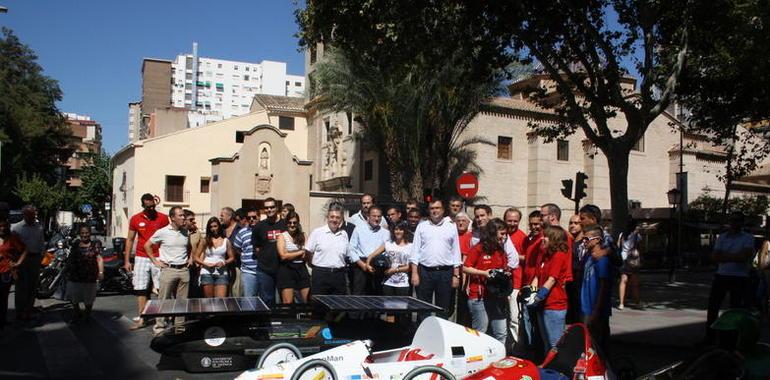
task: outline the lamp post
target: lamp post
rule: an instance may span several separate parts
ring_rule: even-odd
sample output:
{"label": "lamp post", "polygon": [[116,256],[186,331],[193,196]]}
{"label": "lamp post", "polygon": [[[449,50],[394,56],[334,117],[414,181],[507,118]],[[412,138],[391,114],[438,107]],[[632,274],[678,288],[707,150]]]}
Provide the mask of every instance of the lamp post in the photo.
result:
{"label": "lamp post", "polygon": [[[671,206],[671,215],[670,219],[671,221],[670,234],[671,238],[668,245],[670,255],[669,260],[670,269],[669,270],[669,282],[671,283],[675,282],[676,258],[678,254],[675,250],[674,246],[672,243],[674,235],[674,218],[677,206],[681,204],[682,198],[682,192],[675,187],[667,192],[668,202]],[[680,247],[677,243],[676,248]],[[678,241],[680,237],[678,235],[677,240]]]}

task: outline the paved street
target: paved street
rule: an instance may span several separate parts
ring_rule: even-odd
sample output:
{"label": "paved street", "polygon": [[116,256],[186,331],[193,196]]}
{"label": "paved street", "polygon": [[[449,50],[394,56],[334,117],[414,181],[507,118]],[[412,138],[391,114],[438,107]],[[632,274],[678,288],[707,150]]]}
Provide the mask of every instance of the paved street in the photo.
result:
{"label": "paved street", "polygon": [[[130,296],[103,296],[98,298],[93,322],[89,325],[71,326],[65,323],[69,316],[69,308],[59,301],[48,300],[41,302],[46,311],[40,323],[31,324],[11,324],[0,338],[0,378],[92,378],[193,379],[197,378],[216,379],[232,378],[234,373],[213,375],[209,374],[196,375],[176,370],[158,370],[160,356],[150,349],[151,329],[129,331],[130,318],[134,316],[134,299]],[[643,273],[643,296],[647,304],[644,310],[626,309],[622,311],[614,309],[611,323],[613,335],[612,356],[615,363],[633,363],[638,375],[697,352],[692,345],[702,338],[706,301],[711,273],[681,274],[679,284],[667,285],[665,273]],[[763,339],[770,342],[770,331],[764,326]]]}

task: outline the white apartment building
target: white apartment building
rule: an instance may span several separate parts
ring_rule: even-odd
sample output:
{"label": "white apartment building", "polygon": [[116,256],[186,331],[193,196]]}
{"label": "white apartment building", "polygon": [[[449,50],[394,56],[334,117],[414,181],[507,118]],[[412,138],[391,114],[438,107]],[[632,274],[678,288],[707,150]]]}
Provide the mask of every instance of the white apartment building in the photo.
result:
{"label": "white apartment building", "polygon": [[198,56],[197,43],[193,43],[193,54],[178,55],[172,64],[172,87],[171,106],[189,109],[189,127],[201,126],[207,123],[245,114],[249,112],[254,95],[259,94],[298,97],[304,96],[305,84],[304,76],[288,75],[286,71],[286,62],[264,61],[257,63],[223,60]]}

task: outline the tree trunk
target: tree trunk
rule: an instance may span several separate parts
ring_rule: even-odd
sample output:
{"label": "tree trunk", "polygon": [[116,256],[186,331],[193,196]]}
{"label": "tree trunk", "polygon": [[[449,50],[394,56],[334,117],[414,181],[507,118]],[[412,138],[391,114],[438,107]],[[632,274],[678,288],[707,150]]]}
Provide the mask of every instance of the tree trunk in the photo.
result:
{"label": "tree trunk", "polygon": [[607,158],[610,178],[611,211],[612,223],[612,234],[617,239],[618,234],[624,231],[628,224],[630,217],[628,206],[628,179],[629,157],[628,152],[618,151],[618,149],[614,149],[610,152],[604,152]]}
{"label": "tree trunk", "polygon": [[730,188],[733,181],[732,161],[733,161],[735,153],[735,146],[737,138],[737,128],[738,127],[734,128],[733,137],[730,147],[728,149],[726,160],[726,169],[724,178],[725,188],[725,193],[722,205],[721,213],[725,221],[727,215],[729,203],[730,192]]}

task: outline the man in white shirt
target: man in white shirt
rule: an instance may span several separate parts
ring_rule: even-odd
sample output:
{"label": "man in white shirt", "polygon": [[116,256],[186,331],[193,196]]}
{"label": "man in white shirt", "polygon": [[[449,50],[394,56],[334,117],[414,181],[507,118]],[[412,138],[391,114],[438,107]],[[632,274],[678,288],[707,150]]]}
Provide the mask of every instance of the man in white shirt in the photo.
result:
{"label": "man in white shirt", "polygon": [[[349,218],[348,222],[353,224],[359,228],[364,228],[368,223],[368,216],[369,210],[374,204],[375,199],[373,195],[366,193],[361,196],[361,210]],[[383,218],[380,222],[380,225],[384,228],[388,228],[387,222]]]}
{"label": "man in white shirt", "polygon": [[[156,258],[151,255],[148,256],[154,265],[160,268],[160,286],[158,299],[162,300],[174,298],[181,299],[187,299],[190,277],[188,269],[192,262],[192,257],[189,253],[190,247],[189,238],[185,229],[185,219],[182,207],[175,206],[169,210],[169,225],[156,231],[145,244],[145,250],[150,253],[153,244],[159,245],[159,256]],[[165,330],[165,322],[163,318],[157,318],[154,330],[157,335]],[[180,329],[184,318],[176,318],[175,325]]]}
{"label": "man in white shirt", "polygon": [[309,256],[308,260],[312,265],[311,288],[311,295],[342,295],[347,294],[347,281],[346,277],[347,267],[345,259],[348,248],[348,236],[345,230],[341,228],[343,217],[343,210],[339,207],[330,207],[327,212],[327,225],[319,227],[312,231],[304,248]]}
{"label": "man in white shirt", "polygon": [[41,225],[37,220],[37,211],[35,206],[31,205],[25,205],[22,210],[23,220],[11,226],[11,232],[16,233],[27,248],[27,256],[18,269],[18,279],[15,285],[15,295],[16,315],[18,320],[28,320],[32,319],[36,316],[37,312],[34,308],[39,282],[39,276],[42,257],[42,253],[45,249],[45,242],[43,229]]}
{"label": "man in white shirt", "polygon": [[[450,217],[446,217],[443,202],[437,199],[429,203],[429,219],[420,223],[416,229],[413,244],[413,254],[411,258],[412,283],[417,289],[418,298],[427,302],[431,302],[445,310],[439,315],[445,319],[450,313],[450,302],[452,289],[458,287],[460,282],[460,276],[461,256],[457,228]],[[427,315],[420,315],[420,320],[424,319]]]}
{"label": "man in white shirt", "polygon": [[351,294],[358,295],[372,294],[374,286],[372,276],[373,270],[370,266],[366,264],[368,256],[382,246],[390,239],[390,233],[388,229],[381,227],[382,215],[382,210],[377,206],[371,206],[368,213],[368,223],[364,226],[356,227],[353,232],[348,251],[348,257],[353,266],[353,278],[351,286]]}

